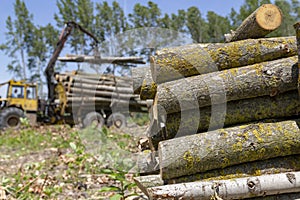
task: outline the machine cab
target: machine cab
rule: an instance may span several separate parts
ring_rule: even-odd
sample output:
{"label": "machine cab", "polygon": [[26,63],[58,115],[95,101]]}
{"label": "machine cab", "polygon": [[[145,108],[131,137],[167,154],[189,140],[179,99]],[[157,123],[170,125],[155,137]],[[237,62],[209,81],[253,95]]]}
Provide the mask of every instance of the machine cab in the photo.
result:
{"label": "machine cab", "polygon": [[35,84],[30,83],[26,83],[22,81],[17,81],[11,80],[8,82],[7,99],[7,106],[13,106],[22,108],[25,111],[32,112],[36,112],[38,108],[37,87],[37,85]]}

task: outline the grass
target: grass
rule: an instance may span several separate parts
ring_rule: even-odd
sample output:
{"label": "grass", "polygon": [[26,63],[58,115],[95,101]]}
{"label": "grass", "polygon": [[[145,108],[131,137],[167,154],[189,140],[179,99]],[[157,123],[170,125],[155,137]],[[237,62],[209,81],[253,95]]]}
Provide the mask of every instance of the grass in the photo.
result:
{"label": "grass", "polygon": [[137,189],[133,183],[132,178],[135,174],[128,172],[134,168],[137,149],[135,147],[137,142],[130,134],[113,132],[105,128],[100,131],[93,128],[82,130],[72,129],[65,126],[43,126],[45,127],[29,128],[18,131],[9,130],[0,134],[0,149],[2,153],[0,157],[0,199],[3,191],[7,199],[107,199],[123,199],[128,196],[133,195],[137,195]]}

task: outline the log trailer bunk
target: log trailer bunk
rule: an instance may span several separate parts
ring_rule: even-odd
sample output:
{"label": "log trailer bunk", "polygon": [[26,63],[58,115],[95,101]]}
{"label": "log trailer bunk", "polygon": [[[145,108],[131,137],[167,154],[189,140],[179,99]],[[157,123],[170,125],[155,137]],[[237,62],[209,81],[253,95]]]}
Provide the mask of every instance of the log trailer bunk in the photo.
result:
{"label": "log trailer bunk", "polygon": [[[83,126],[87,126],[95,122],[98,127],[100,127],[105,124],[110,125],[114,124],[118,127],[124,126],[126,122],[124,113],[112,113],[111,108],[94,106],[90,109],[83,108],[85,109],[76,108],[76,110],[66,106],[67,97],[65,91],[65,86],[61,83],[56,81],[55,78],[56,73],[54,67],[58,57],[64,47],[66,41],[74,28],[79,30],[93,39],[93,43],[92,46],[97,50],[99,41],[93,35],[78,24],[74,22],[67,22],[60,35],[59,40],[53,53],[45,70],[48,92],[48,99],[47,101],[39,99],[37,94],[38,88],[36,83],[27,83],[24,81],[17,81],[11,80],[7,82],[0,84],[0,87],[6,85],[7,85],[7,94],[6,98],[0,97],[0,129],[7,128],[19,128],[21,122],[21,118],[28,118],[31,124],[35,124],[36,122],[44,124],[61,124],[65,123],[71,125],[80,124]],[[15,97],[14,93],[18,93]]]}

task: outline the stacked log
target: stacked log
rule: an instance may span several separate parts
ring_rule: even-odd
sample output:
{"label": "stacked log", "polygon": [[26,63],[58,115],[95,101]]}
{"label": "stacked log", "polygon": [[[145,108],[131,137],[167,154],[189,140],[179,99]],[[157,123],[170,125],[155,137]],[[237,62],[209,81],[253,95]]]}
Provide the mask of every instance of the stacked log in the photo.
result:
{"label": "stacked log", "polygon": [[128,77],[121,77],[109,75],[102,75],[86,73],[77,71],[72,72],[66,72],[62,74],[57,74],[55,78],[56,78],[57,82],[62,84],[65,88],[66,100],[66,107],[72,108],[88,106],[98,106],[103,107],[109,109],[113,104],[117,104],[119,108],[120,107],[128,108],[128,106],[135,109],[147,111],[147,105],[146,101],[141,101],[138,95],[134,94],[132,88],[132,79]]}
{"label": "stacked log", "polygon": [[[295,27],[298,37],[261,38],[279,26],[282,18],[281,11],[274,5],[266,4],[259,8],[247,18],[226,43],[210,44],[195,44],[158,50],[151,58],[150,68],[152,78],[151,82],[156,87],[143,89],[143,82],[138,93],[153,101],[150,116],[151,121],[147,131],[150,147],[152,151],[151,164],[143,165],[143,174],[147,168],[146,176],[136,177],[135,182],[150,199],[236,199],[273,197],[278,194],[281,199],[299,198],[300,189],[299,174],[300,139],[299,118],[300,105],[299,96],[299,84],[300,48],[296,49],[300,42],[300,22]],[[145,68],[143,77],[145,84],[148,70]],[[151,168],[155,162],[155,168]]]}

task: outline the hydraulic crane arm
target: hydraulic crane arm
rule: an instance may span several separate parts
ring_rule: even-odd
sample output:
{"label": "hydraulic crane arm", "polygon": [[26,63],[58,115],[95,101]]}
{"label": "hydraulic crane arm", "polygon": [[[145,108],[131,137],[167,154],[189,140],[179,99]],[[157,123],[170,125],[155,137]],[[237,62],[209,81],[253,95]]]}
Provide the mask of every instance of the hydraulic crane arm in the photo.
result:
{"label": "hydraulic crane arm", "polygon": [[56,82],[54,76],[55,72],[54,67],[58,57],[64,47],[66,40],[67,42],[68,37],[71,33],[73,28],[77,28],[78,29],[85,34],[86,34],[91,37],[94,41],[94,45],[97,49],[97,46],[99,42],[95,36],[75,22],[71,21],[65,24],[65,28],[63,29],[61,33],[55,49],[45,70],[46,80],[47,80],[48,94],[48,99],[50,103],[54,101],[55,87]]}

